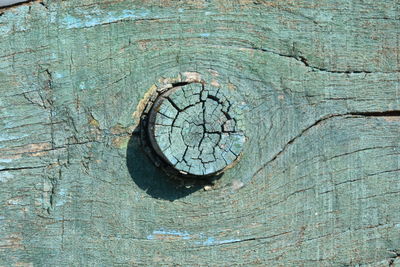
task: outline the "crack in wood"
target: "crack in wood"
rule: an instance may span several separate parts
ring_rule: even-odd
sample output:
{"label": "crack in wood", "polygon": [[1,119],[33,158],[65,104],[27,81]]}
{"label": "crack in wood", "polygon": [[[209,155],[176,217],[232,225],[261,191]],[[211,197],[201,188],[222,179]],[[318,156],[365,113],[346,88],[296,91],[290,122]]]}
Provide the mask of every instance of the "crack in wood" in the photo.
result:
{"label": "crack in wood", "polygon": [[32,2],[37,2],[46,7],[42,0],[0,0],[0,9],[5,9],[12,8],[23,5],[29,4]]}
{"label": "crack in wood", "polygon": [[[375,74],[384,73],[382,74],[399,73],[400,69],[388,72],[373,71],[365,70],[332,70],[325,68],[320,67],[311,65],[309,64],[308,59],[303,56],[299,55],[287,54],[282,53],[269,49],[258,47],[252,45],[248,47],[236,47],[239,49],[246,49],[258,51],[273,54],[281,57],[290,58],[295,60],[301,63],[306,67],[310,68],[312,71],[316,71],[335,74]],[[229,47],[233,48],[235,47],[231,46]]]}
{"label": "crack in wood", "polygon": [[[150,143],[157,155],[181,175],[186,176],[210,176],[222,172],[225,168],[234,164],[239,157],[245,138],[237,116],[232,109],[233,104],[221,89],[205,88],[205,84],[184,82],[177,82],[168,90],[159,94],[150,105],[149,114],[144,116],[143,124]],[[157,160],[156,165],[161,165]]]}
{"label": "crack in wood", "polygon": [[13,171],[26,170],[35,169],[46,168],[49,166],[47,165],[41,165],[39,166],[26,166],[22,167],[6,168],[0,169],[0,172],[7,171]]}
{"label": "crack in wood", "polygon": [[351,112],[340,114],[332,114],[324,116],[316,121],[312,124],[305,128],[298,134],[287,142],[280,151],[275,154],[271,159],[266,162],[251,176],[252,178],[256,176],[265,168],[272,162],[282,155],[292,143],[294,143],[297,139],[301,137],[312,128],[313,128],[322,123],[330,119],[338,117],[400,117],[400,110],[389,110],[387,111],[381,111],[359,112]]}

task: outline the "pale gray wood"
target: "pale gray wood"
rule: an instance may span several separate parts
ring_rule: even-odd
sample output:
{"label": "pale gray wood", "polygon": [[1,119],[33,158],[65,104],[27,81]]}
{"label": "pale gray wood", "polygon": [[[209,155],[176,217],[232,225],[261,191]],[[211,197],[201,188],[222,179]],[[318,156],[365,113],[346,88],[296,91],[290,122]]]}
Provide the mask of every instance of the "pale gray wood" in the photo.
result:
{"label": "pale gray wood", "polygon": [[0,7],[8,6],[16,4],[26,2],[30,2],[26,0],[0,0]]}

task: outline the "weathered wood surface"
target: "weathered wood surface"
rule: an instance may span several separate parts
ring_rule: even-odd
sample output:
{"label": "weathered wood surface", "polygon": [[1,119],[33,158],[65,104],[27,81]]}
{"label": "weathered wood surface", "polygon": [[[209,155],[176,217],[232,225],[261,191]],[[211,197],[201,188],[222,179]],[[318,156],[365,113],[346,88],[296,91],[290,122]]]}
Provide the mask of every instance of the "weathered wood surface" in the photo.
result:
{"label": "weathered wood surface", "polygon": [[[242,128],[243,122],[240,115],[244,112],[234,102],[233,94],[227,88],[215,87],[199,83],[190,83],[183,86],[177,86],[166,89],[160,88],[152,98],[156,100],[148,102],[141,118],[141,124],[139,128],[143,136],[142,147],[152,149],[154,155],[149,154],[150,158],[159,157],[159,161],[155,161],[155,166],[159,162],[165,162],[171,171],[175,171],[175,175],[200,179],[207,178],[213,175],[218,177],[217,173],[222,173],[226,169],[233,166],[239,158],[246,139]],[[147,106],[152,106],[147,116]],[[248,108],[244,104],[242,108]],[[159,166],[167,172],[165,168]]]}
{"label": "weathered wood surface", "polygon": [[[248,1],[113,1],[82,0],[34,2],[0,10],[0,266],[149,266],[166,265],[189,266],[389,266],[399,266],[400,244],[400,52],[400,6],[398,0]],[[239,164],[228,171],[212,186],[201,188],[175,187],[152,165],[139,147],[137,135],[130,136],[139,121],[137,107],[153,85],[178,79],[179,73],[182,80],[200,76],[212,86],[226,86],[238,94],[247,108],[244,114],[247,140]]]}

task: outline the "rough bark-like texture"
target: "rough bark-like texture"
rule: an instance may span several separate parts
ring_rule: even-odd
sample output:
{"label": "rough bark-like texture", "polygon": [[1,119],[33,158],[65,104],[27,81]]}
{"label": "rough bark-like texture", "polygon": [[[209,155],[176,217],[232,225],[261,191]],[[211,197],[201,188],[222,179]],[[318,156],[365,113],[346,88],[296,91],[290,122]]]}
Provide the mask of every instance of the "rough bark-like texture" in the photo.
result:
{"label": "rough bark-like texture", "polygon": [[193,83],[182,86],[172,87],[162,93],[158,93],[148,116],[144,111],[141,120],[141,130],[148,133],[147,135],[150,140],[150,145],[143,141],[145,147],[152,147],[154,151],[167,165],[179,175],[193,176],[195,178],[204,178],[203,176],[216,175],[224,169],[231,166],[239,157],[246,139],[240,125],[243,124],[239,116],[243,112],[238,108],[233,107],[235,101],[233,95],[227,89],[207,87],[203,84]]}
{"label": "rough bark-like texture", "polygon": [[[398,266],[400,253],[400,54],[400,7],[398,0],[246,1],[144,1],[54,0],[24,4],[0,10],[0,266],[155,266],[159,265],[208,266],[260,265],[267,266]],[[225,86],[237,94],[245,106],[244,119],[247,139],[240,162],[212,185],[204,188],[180,186],[167,179],[146,157],[140,146],[136,129],[144,100],[157,84],[200,78],[210,86]]]}

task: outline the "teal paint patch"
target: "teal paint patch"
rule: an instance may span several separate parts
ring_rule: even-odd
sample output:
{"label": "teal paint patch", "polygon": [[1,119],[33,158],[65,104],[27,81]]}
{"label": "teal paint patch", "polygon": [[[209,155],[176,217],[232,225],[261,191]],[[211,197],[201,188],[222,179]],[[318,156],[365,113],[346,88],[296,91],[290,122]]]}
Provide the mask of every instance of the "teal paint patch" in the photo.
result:
{"label": "teal paint patch", "polygon": [[[210,245],[214,244],[215,240],[213,237],[208,237],[210,238],[206,238],[208,239],[202,243],[204,246],[205,245]],[[200,242],[197,243],[199,244],[202,244]]]}
{"label": "teal paint patch", "polygon": [[[7,182],[11,179],[14,178],[14,175],[7,171],[3,171],[1,172],[0,173],[0,182],[3,183]],[[2,167],[0,164],[0,168]]]}
{"label": "teal paint patch", "polygon": [[56,205],[57,207],[62,206],[67,202],[66,198],[65,198],[68,192],[67,189],[63,188],[62,187],[58,193],[58,197],[59,197],[56,202]]}
{"label": "teal paint patch", "polygon": [[153,233],[147,236],[148,241],[149,240],[160,239],[156,237],[164,236],[166,237],[169,236],[178,237],[184,240],[186,240],[191,239],[191,238],[188,232],[182,232],[174,230],[165,230],[162,229],[158,230],[153,231]]}
{"label": "teal paint patch", "polygon": [[154,230],[151,234],[147,236],[147,240],[161,240],[171,238],[176,238],[184,240],[188,240],[193,238],[191,237],[199,237],[197,238],[204,241],[195,241],[194,244],[198,245],[209,246],[225,244],[233,243],[242,241],[239,239],[232,239],[218,240],[213,237],[208,237],[203,234],[204,233],[196,234],[189,234],[189,233],[185,231],[183,232],[175,230],[167,230],[162,229],[158,230]]}
{"label": "teal paint patch", "polygon": [[53,74],[55,78],[58,78],[59,79],[64,77],[64,74],[58,72],[54,72],[54,74]]}
{"label": "teal paint patch", "polygon": [[220,240],[216,240],[216,239],[212,237],[208,237],[206,241],[202,242],[195,242],[195,244],[199,244],[207,246],[218,245],[222,244],[226,244],[238,242],[242,241],[239,239],[234,239]]}
{"label": "teal paint patch", "polygon": [[9,163],[13,161],[13,159],[6,158],[2,159],[0,157],[0,162]]}

